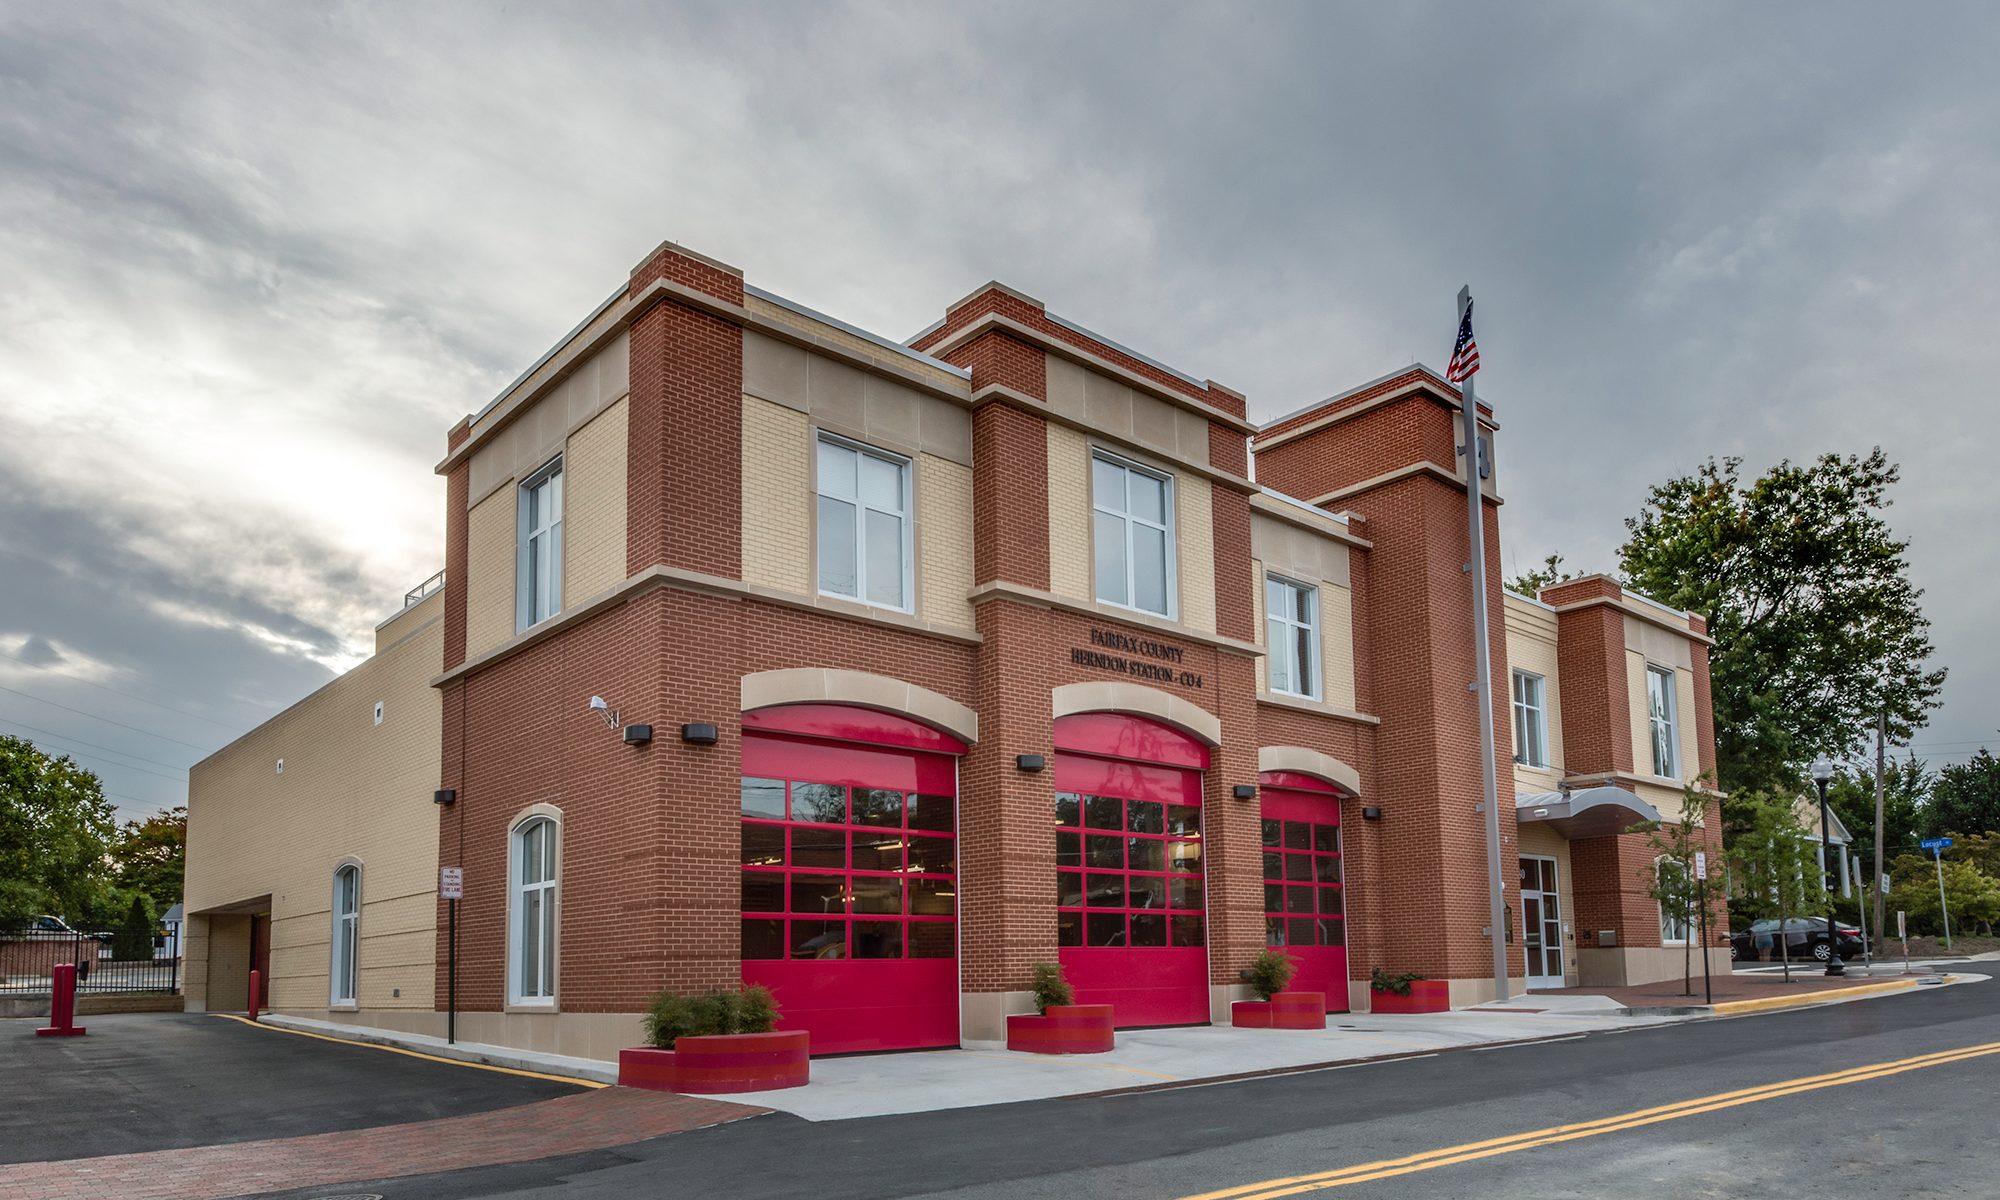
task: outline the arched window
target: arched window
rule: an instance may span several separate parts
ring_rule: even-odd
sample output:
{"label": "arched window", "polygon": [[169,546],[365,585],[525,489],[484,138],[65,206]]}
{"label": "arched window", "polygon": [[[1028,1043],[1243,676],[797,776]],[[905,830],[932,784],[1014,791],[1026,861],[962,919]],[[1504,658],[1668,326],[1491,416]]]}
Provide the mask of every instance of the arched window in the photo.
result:
{"label": "arched window", "polygon": [[[1693,904],[1684,901],[1679,905],[1662,902],[1660,909],[1660,925],[1663,944],[1681,944],[1689,941],[1691,925],[1695,914]],[[1662,895],[1671,895],[1677,892],[1684,894],[1687,888],[1687,870],[1683,863],[1671,858],[1661,858],[1655,863],[1656,874],[1662,885],[1659,890]]]}
{"label": "arched window", "polygon": [[558,827],[553,820],[539,816],[520,825],[512,835],[510,880],[509,1001],[514,1004],[553,1004],[555,993],[555,945],[557,922],[557,882]]}
{"label": "arched window", "polygon": [[336,1005],[355,1003],[358,990],[358,939],[360,867],[350,864],[338,868],[333,877],[332,932],[330,1002]]}

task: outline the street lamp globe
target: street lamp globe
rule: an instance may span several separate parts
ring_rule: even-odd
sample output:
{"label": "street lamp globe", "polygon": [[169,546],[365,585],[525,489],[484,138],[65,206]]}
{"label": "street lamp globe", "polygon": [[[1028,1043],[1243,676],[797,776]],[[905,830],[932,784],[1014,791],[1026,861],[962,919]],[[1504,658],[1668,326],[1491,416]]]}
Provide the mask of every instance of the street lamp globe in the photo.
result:
{"label": "street lamp globe", "polygon": [[1815,758],[1810,767],[1811,776],[1817,784],[1824,785],[1830,781],[1834,773],[1834,765],[1828,756],[1821,754]]}

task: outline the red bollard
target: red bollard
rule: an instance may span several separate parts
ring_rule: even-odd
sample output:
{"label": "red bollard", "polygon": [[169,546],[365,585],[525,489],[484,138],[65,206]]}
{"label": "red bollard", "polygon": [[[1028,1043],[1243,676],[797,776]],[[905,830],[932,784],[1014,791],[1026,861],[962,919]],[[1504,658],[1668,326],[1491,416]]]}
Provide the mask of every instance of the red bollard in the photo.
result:
{"label": "red bollard", "polygon": [[248,999],[248,1016],[253,1021],[258,1019],[262,996],[262,975],[259,970],[253,969],[249,972]]}
{"label": "red bollard", "polygon": [[51,1003],[50,1026],[35,1030],[37,1036],[65,1037],[85,1035],[86,1029],[75,1024],[75,993],[77,969],[74,963],[61,963],[53,966],[51,974]]}

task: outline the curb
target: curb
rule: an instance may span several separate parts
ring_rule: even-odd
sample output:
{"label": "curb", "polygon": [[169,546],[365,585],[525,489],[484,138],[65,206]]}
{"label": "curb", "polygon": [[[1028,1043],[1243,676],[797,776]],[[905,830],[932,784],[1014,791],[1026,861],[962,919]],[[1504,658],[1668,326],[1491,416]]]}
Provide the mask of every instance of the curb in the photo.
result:
{"label": "curb", "polygon": [[1929,979],[1935,985],[1957,982],[1955,975],[1901,979],[1789,996],[1777,996],[1704,1005],[1628,1007],[1620,1011],[1624,1016],[1673,1016],[1694,1018],[1743,1015],[1835,1003],[1913,989]]}
{"label": "curb", "polygon": [[466,1042],[450,1044],[434,1037],[265,1012],[255,1024],[287,1032],[356,1045],[371,1046],[445,1062],[543,1078],[595,1088],[617,1083],[617,1067],[614,1063]]}

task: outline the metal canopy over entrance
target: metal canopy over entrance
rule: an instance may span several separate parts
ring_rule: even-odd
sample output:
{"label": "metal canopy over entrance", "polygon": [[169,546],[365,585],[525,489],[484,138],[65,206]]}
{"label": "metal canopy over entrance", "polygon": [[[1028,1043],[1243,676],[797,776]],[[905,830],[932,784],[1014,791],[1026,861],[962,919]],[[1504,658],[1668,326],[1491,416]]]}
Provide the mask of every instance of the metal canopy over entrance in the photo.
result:
{"label": "metal canopy over entrance", "polygon": [[1660,811],[1630,791],[1607,785],[1562,792],[1518,793],[1516,799],[1518,823],[1544,822],[1568,840],[1615,835],[1626,832],[1635,824],[1663,820]]}

